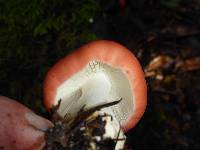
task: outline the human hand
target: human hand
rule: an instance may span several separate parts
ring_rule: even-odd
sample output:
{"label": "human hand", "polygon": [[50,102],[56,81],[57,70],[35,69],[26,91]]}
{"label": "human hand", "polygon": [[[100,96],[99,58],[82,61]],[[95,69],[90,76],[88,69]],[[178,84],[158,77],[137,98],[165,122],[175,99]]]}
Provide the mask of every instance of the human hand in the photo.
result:
{"label": "human hand", "polygon": [[29,109],[21,104],[9,98],[2,96],[0,96],[0,150],[39,150],[43,148],[45,144],[45,136],[44,131],[45,131],[50,128],[54,125],[48,120],[39,116],[34,113]]}

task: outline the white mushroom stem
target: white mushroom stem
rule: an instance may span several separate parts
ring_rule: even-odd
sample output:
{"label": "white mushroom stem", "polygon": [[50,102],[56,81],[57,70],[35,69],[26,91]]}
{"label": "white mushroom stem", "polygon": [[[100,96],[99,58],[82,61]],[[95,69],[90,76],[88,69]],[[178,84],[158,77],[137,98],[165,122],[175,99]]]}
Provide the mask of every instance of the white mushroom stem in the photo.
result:
{"label": "white mushroom stem", "polygon": [[124,148],[126,137],[124,134],[124,133],[121,128],[119,122],[115,119],[117,118],[107,118],[109,117],[105,118],[106,119],[106,123],[105,130],[104,138],[108,138],[110,137],[112,139],[116,139],[116,143],[117,141],[115,148],[115,150],[120,150]]}
{"label": "white mushroom stem", "polygon": [[[104,119],[102,120],[106,122],[105,127],[105,132],[103,136],[103,139],[112,139],[116,141],[116,143],[115,150],[119,150],[123,149],[125,144],[126,138],[126,137],[122,129],[121,128],[120,124],[117,119],[116,119],[114,115],[110,114],[108,114],[107,112],[106,117],[102,118]],[[101,116],[105,115],[105,112],[101,110],[97,112],[96,111],[95,116],[98,115],[103,115]],[[98,138],[101,138],[97,136],[95,137],[98,141]]]}

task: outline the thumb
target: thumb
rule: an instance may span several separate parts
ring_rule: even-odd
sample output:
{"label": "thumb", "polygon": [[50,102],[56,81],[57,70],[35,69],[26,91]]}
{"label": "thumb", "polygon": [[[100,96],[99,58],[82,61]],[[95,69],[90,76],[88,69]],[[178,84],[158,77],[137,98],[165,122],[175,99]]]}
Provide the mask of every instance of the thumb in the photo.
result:
{"label": "thumb", "polygon": [[49,128],[53,127],[53,124],[49,121],[35,114],[29,109],[21,104],[13,100],[3,96],[0,96],[0,149],[10,150],[12,149],[19,150],[23,149],[32,150],[39,150],[43,148],[45,144],[45,136],[44,131],[48,129]]}

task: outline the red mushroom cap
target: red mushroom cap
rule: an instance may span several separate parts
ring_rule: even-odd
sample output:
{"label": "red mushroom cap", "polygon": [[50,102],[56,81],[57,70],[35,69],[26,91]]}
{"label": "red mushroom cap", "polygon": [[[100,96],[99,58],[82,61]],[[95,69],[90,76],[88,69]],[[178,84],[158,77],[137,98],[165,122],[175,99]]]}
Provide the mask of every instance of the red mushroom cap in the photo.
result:
{"label": "red mushroom cap", "polygon": [[144,74],[140,65],[138,61],[134,55],[125,47],[115,42],[111,41],[99,40],[101,41],[95,41],[85,45],[76,50],[72,54],[68,55],[55,64],[49,71],[46,76],[44,83],[44,103],[47,109],[50,109],[55,103],[55,99],[58,87],[67,80],[75,74],[84,68],[90,61],[94,60],[98,60],[108,65],[121,70],[125,75],[129,81],[132,92],[135,95],[132,95],[134,98],[133,104],[134,110],[129,118],[124,125],[122,124],[123,129],[126,131],[134,127],[139,120],[142,116],[145,110],[147,101],[147,89]]}

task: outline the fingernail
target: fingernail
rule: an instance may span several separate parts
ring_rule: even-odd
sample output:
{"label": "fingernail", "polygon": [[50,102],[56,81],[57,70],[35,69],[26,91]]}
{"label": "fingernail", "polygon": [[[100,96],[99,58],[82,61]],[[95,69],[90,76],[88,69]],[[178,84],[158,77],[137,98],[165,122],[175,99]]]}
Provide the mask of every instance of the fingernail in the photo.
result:
{"label": "fingernail", "polygon": [[37,129],[39,130],[46,131],[50,128],[52,128],[54,126],[53,123],[46,119],[35,114],[31,112],[27,112],[26,114],[25,112],[25,117],[29,124],[33,126]]}

